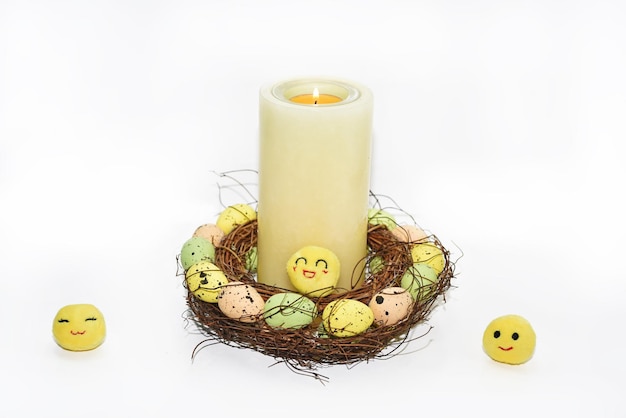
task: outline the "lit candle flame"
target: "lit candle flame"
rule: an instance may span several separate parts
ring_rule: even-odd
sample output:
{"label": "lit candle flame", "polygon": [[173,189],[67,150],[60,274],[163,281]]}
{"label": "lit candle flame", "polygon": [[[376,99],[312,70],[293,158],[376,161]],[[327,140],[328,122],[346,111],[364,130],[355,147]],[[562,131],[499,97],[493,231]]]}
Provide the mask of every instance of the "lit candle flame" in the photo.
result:
{"label": "lit candle flame", "polygon": [[319,91],[317,87],[315,87],[313,91],[313,94],[314,104],[318,104],[319,95]]}

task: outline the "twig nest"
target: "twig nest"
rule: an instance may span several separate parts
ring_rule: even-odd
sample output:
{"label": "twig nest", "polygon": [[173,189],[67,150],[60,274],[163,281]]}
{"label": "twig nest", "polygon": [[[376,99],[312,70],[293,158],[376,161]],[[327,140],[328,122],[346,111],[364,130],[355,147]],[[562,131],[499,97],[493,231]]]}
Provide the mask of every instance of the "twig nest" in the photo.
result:
{"label": "twig nest", "polygon": [[[203,259],[184,270],[190,318],[207,338],[207,346],[215,341],[239,348],[252,349],[270,356],[301,372],[320,377],[314,370],[324,365],[349,364],[391,356],[399,346],[406,343],[411,330],[425,321],[438,302],[443,300],[454,274],[454,265],[450,260],[450,254],[433,234],[427,237],[415,232],[418,240],[412,240],[405,234],[401,239],[394,231],[399,228],[394,218],[389,212],[376,209],[370,211],[367,237],[368,253],[364,265],[365,271],[354,271],[360,276],[364,274],[360,287],[341,292],[335,288],[338,279],[340,262],[332,252],[321,247],[307,246],[294,253],[285,263],[289,277],[297,291],[290,291],[256,281],[257,231],[256,215],[248,205],[234,205],[225,209],[215,224],[225,233],[215,248],[214,258]],[[429,244],[428,251],[416,247],[425,243]],[[401,226],[404,232],[411,230],[408,226]],[[438,260],[434,269],[432,259]]]}

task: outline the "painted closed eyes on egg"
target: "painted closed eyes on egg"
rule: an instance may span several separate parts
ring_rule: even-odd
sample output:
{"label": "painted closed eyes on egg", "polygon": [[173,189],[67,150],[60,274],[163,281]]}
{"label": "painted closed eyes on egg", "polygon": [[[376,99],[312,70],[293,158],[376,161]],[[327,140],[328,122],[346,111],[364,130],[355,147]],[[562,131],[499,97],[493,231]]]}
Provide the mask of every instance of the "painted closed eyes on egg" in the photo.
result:
{"label": "painted closed eyes on egg", "polygon": [[306,246],[297,251],[291,256],[286,265],[287,273],[292,284],[299,292],[308,296],[315,297],[326,295],[331,293],[339,280],[340,268],[340,262],[336,255],[331,251],[325,248],[314,246]]}
{"label": "painted closed eyes on egg", "polygon": [[74,305],[68,305],[60,309],[55,318],[53,325],[53,336],[58,345],[65,349],[72,351],[84,351],[93,349],[101,345],[105,338],[106,328],[101,312],[95,306],[88,304],[76,304]]}

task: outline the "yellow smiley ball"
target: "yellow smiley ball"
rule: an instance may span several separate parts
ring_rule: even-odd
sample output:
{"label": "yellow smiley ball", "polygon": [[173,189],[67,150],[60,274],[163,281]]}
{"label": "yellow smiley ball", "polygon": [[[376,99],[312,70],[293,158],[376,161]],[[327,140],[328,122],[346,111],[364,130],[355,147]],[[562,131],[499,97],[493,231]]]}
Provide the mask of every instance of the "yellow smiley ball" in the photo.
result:
{"label": "yellow smiley ball", "polygon": [[74,304],[65,306],[59,310],[54,319],[52,328],[53,336],[57,344],[66,350],[75,351],[85,351],[94,349],[101,345],[104,341],[106,333],[106,327],[103,315],[94,305],[88,304]]}
{"label": "yellow smiley ball", "polygon": [[494,319],[487,327],[483,335],[483,348],[485,352],[489,357],[498,362],[515,365],[524,363],[531,359],[534,352],[536,341],[536,335],[530,323],[524,318],[518,315],[506,315]]}
{"label": "yellow smiley ball", "polygon": [[331,251],[325,248],[314,246],[306,246],[294,253],[289,259],[286,267],[289,278],[294,287],[301,293],[310,297],[318,297],[330,294],[333,290],[339,280],[340,268],[340,262],[337,256]]}
{"label": "yellow smiley ball", "polygon": [[246,204],[236,204],[226,208],[225,210],[221,212],[216,222],[217,227],[221,229],[226,234],[228,234],[238,226],[248,223],[256,219],[256,211],[250,206]]}

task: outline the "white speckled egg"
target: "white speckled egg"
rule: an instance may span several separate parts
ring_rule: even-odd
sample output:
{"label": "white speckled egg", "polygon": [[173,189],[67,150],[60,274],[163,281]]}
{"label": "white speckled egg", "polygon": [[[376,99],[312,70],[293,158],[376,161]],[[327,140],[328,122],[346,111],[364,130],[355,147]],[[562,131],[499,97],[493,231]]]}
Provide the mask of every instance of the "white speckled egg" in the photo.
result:
{"label": "white speckled egg", "polygon": [[339,299],[329,303],[325,308],[322,314],[322,322],[327,332],[333,336],[338,337],[348,337],[360,334],[364,332],[373,324],[374,318],[372,310],[365,304],[359,301],[350,299]]}
{"label": "white speckled egg", "polygon": [[413,298],[409,291],[401,287],[389,287],[382,290],[373,296],[369,304],[374,316],[374,323],[379,326],[390,325],[396,324],[407,317],[413,304]]}
{"label": "white speckled egg", "polygon": [[237,281],[233,281],[222,287],[217,300],[218,306],[224,315],[230,318],[243,322],[255,322],[262,313],[264,308],[264,300],[258,292],[253,286]]}

